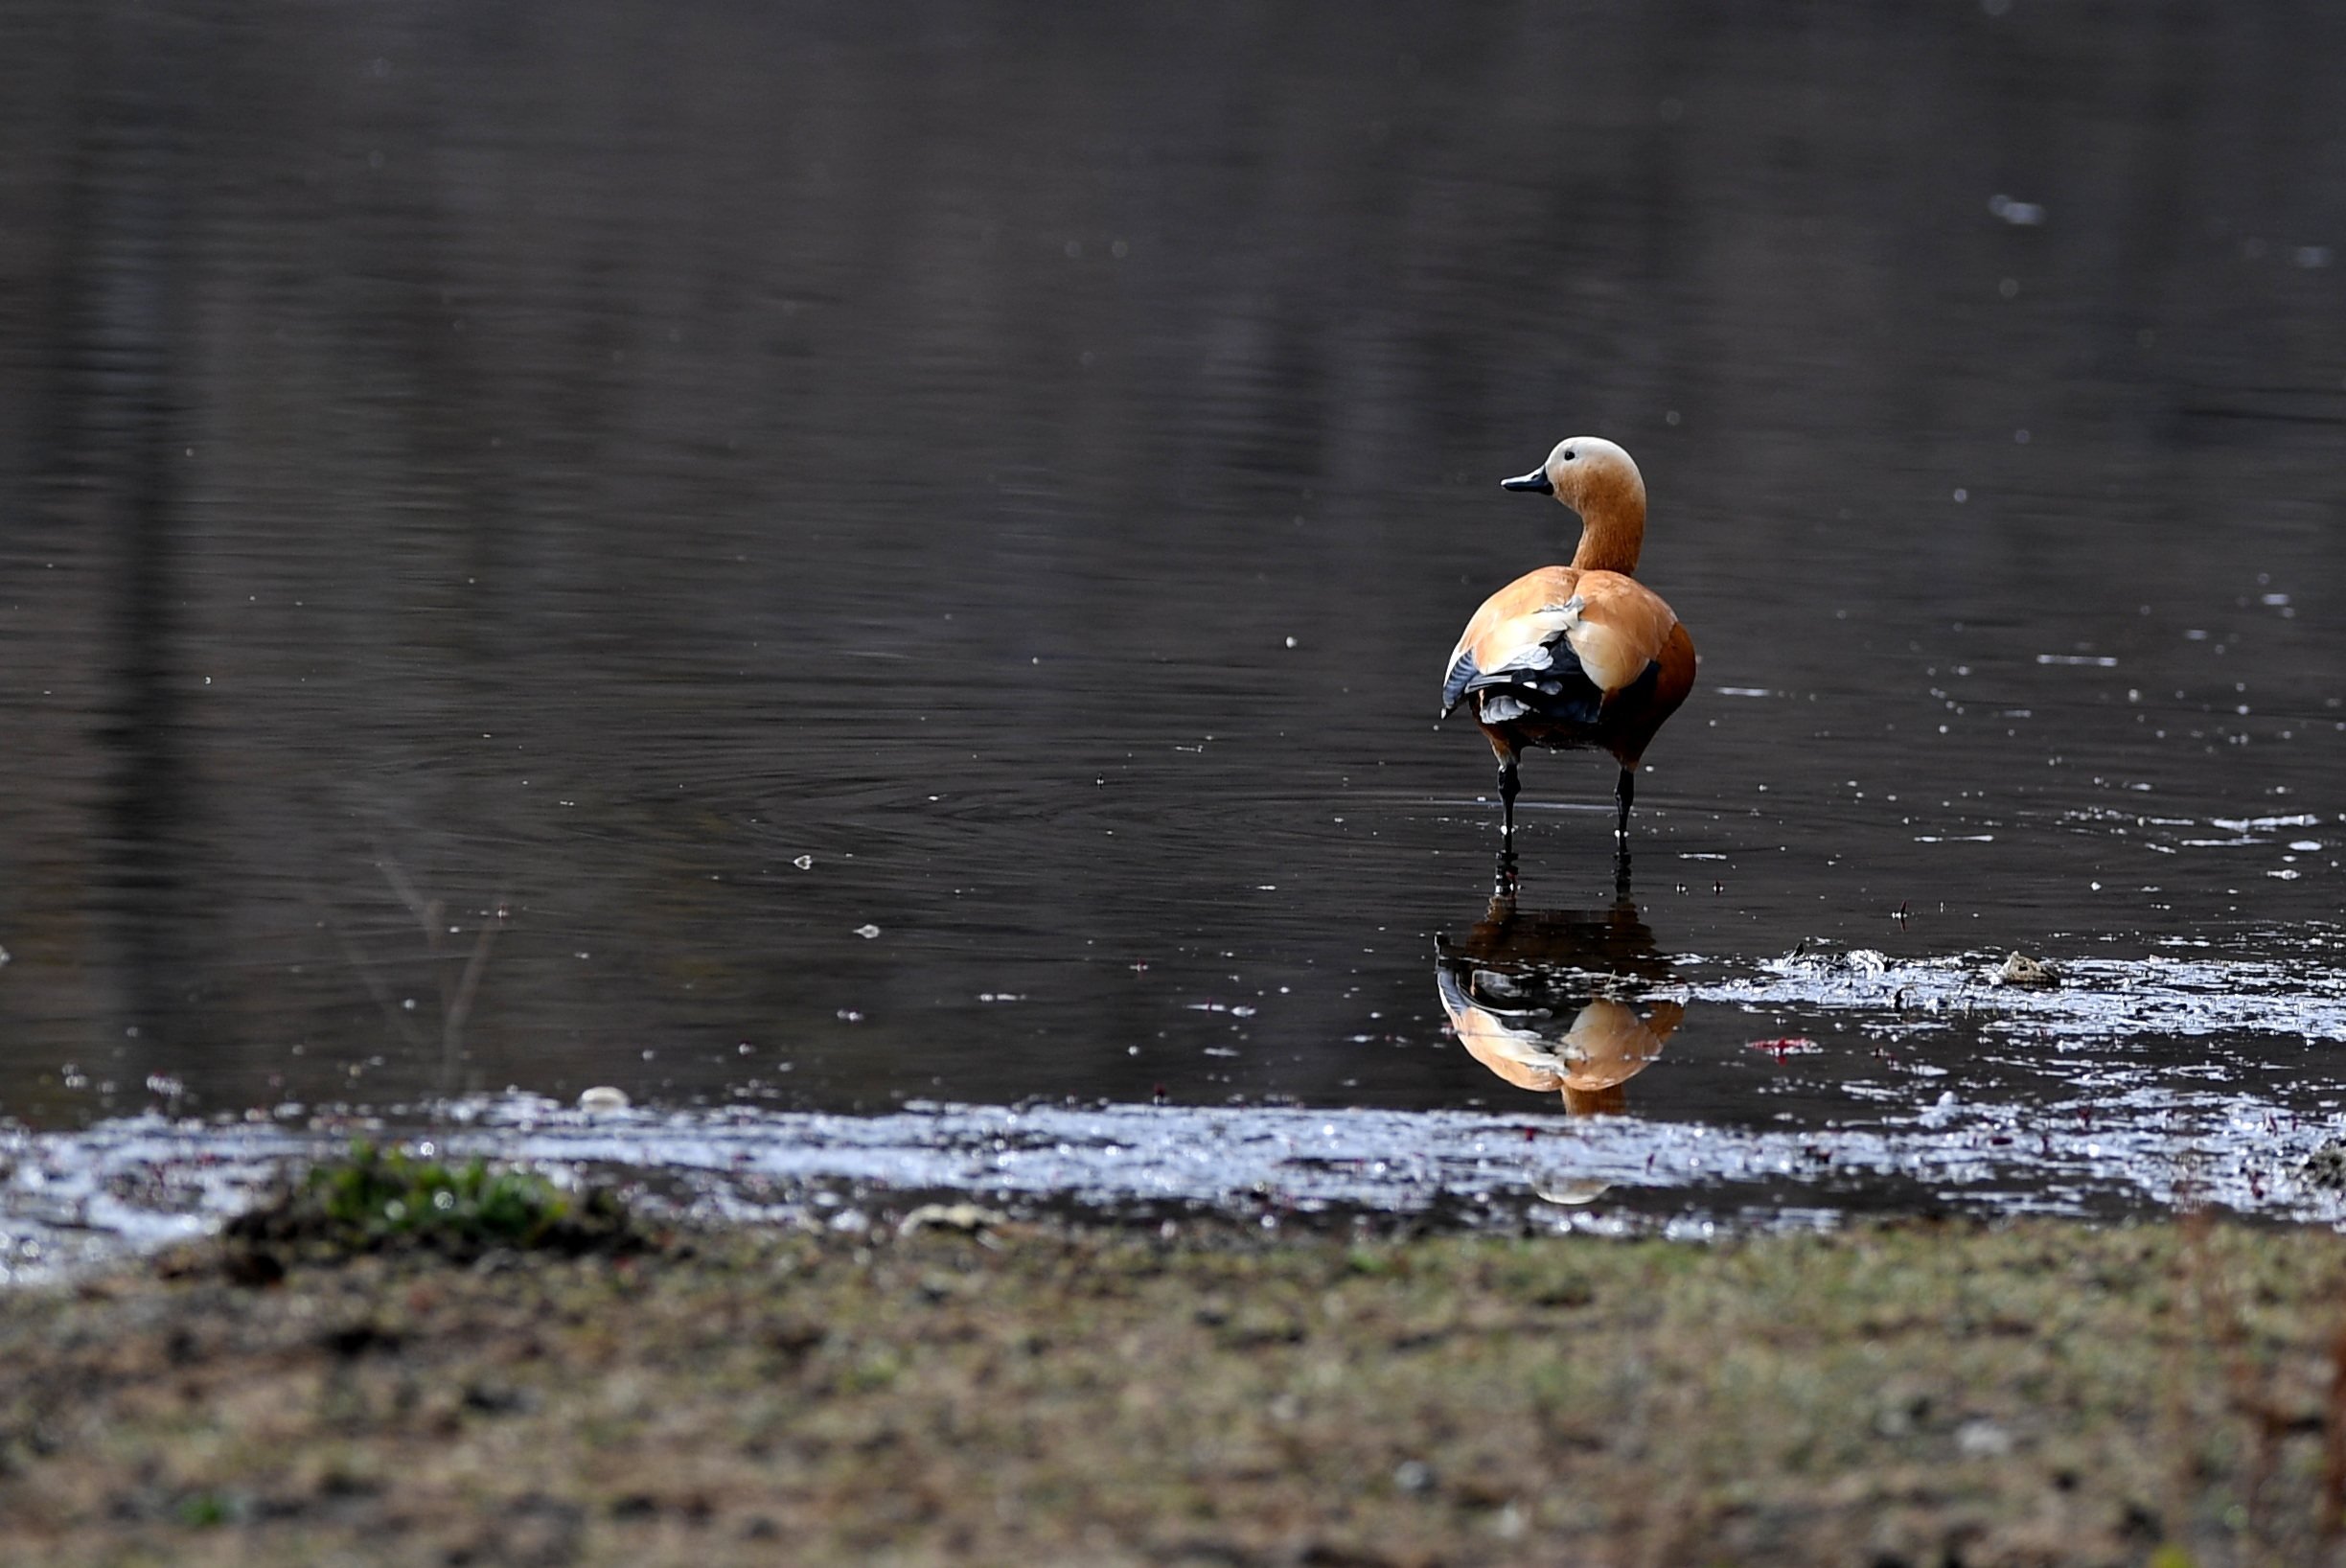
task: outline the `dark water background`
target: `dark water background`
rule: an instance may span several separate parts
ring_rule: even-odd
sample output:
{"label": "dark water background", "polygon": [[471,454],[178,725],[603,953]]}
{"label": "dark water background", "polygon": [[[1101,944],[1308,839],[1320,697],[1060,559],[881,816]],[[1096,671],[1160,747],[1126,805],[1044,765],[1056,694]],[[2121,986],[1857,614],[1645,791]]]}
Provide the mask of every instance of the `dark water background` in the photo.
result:
{"label": "dark water background", "polygon": [[[2338,1103],[2346,672],[2346,13],[2323,5],[1233,6],[1082,13],[1046,6],[142,5],[30,0],[0,11],[0,1118],[55,1128],[157,1105],[209,1112],[611,1083],[642,1102],[881,1111],[911,1098],[1560,1109],[1495,1080],[1444,1035],[1434,942],[1483,918],[1497,831],[1486,750],[1466,724],[1432,725],[1444,653],[1483,593],[1571,548],[1563,511],[1495,488],[1569,432],[1610,434],[1640,458],[1654,504],[1643,576],[1677,607],[1704,655],[1697,693],[1650,752],[1634,831],[1644,973],[1696,988],[1629,1112],[1676,1122],[1822,1124],[1850,1112],[1849,1086],[1913,1067],[2016,1105],[2093,1098],[2084,1067],[2320,1115]],[[1978,968],[2017,948],[2091,971],[2076,1025],[1799,983],[1801,945]],[[1524,903],[1551,912],[1611,905],[1607,764],[1565,755],[1529,763]],[[2126,1000],[2198,998],[2189,1020]],[[2150,959],[2205,961],[2178,987]]]}

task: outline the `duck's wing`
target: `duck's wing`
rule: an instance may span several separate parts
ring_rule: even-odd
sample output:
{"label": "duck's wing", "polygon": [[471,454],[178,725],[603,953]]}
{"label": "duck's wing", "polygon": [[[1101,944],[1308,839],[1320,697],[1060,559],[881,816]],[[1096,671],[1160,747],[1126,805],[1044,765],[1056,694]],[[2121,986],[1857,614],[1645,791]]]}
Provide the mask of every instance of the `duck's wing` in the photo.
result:
{"label": "duck's wing", "polygon": [[1560,618],[1583,573],[1569,567],[1546,567],[1518,579],[1486,599],[1467,624],[1446,665],[1441,712],[1446,717],[1470,688],[1505,681],[1509,672],[1547,671],[1553,663],[1552,643],[1564,628]]}
{"label": "duck's wing", "polygon": [[1575,596],[1581,602],[1565,636],[1592,682],[1608,698],[1630,687],[1664,657],[1679,619],[1663,598],[1629,576],[1608,571],[1582,572]]}

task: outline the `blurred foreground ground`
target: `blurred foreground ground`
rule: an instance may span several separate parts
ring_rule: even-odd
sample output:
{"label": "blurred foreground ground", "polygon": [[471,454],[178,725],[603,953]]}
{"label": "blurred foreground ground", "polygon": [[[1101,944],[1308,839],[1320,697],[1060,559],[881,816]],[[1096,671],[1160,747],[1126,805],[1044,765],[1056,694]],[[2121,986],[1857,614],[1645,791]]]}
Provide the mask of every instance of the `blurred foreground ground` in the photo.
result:
{"label": "blurred foreground ground", "polygon": [[2345,1237],[2185,1222],[2114,1230],[2040,1222],[1988,1229],[1920,1222],[1725,1244],[1257,1234],[1216,1226],[1142,1232],[1044,1228],[693,1234],[630,1259],[493,1256],[471,1268],[409,1257],[294,1268],[286,1282],[256,1291],[228,1283],[210,1246],[58,1290],[0,1295],[0,1560],[58,1564],[1000,1562],[1225,1564],[1643,1563],[2180,1564],[2336,1560],[2321,1534],[2325,1493],[2335,1501]]}

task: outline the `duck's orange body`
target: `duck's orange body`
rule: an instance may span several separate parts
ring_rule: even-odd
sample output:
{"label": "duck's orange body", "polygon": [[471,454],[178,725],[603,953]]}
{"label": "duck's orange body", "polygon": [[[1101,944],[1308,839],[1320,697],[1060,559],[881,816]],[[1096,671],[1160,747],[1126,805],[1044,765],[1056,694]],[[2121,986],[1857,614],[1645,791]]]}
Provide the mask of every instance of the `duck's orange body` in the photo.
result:
{"label": "duck's orange body", "polygon": [[1691,690],[1697,658],[1691,640],[1668,603],[1632,577],[1642,546],[1646,503],[1642,478],[1625,450],[1597,437],[1576,437],[1558,444],[1542,469],[1505,483],[1508,489],[1552,493],[1582,517],[1582,536],[1571,565],[1534,570],[1493,594],[1472,616],[1446,667],[1442,713],[1467,700],[1498,760],[1505,832],[1511,837],[1519,754],[1530,748],[1594,749],[1609,752],[1619,765],[1617,835],[1624,842],[1636,770],[1650,741]]}

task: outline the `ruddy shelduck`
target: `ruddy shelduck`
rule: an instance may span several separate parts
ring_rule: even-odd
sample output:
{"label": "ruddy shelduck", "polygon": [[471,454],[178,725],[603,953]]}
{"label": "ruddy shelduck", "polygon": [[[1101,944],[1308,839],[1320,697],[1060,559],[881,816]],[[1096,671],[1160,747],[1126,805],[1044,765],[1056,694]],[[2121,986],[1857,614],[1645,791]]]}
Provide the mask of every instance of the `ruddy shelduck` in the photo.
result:
{"label": "ruddy shelduck", "polygon": [[1540,470],[1501,482],[1506,490],[1550,494],[1581,518],[1581,536],[1570,565],[1540,567],[1488,597],[1470,620],[1447,664],[1441,713],[1445,717],[1466,698],[1497,758],[1504,835],[1511,842],[1520,754],[1531,747],[1604,749],[1619,763],[1617,840],[1624,852],[1639,761],[1664,722],[1681,705],[1692,686],[1698,657],[1687,632],[1666,601],[1633,578],[1644,537],[1647,497],[1640,472],[1624,449],[1599,437],[1575,436],[1557,444]]}

